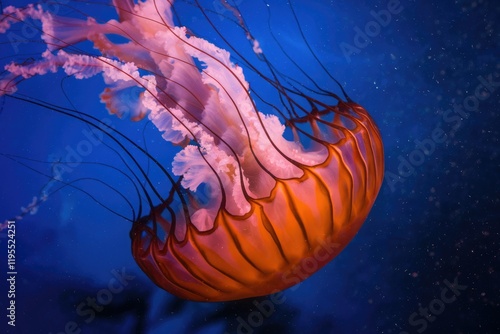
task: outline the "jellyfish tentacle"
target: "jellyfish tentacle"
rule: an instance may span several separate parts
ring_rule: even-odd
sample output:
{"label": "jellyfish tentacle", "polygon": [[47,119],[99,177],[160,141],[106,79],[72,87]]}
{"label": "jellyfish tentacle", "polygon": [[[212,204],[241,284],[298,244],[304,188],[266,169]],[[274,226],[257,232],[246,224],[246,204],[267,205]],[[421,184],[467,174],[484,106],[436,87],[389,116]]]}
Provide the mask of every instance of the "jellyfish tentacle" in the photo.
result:
{"label": "jellyfish tentacle", "polygon": [[[136,4],[131,0],[113,0],[119,19],[100,23],[88,15],[85,20],[52,16],[37,6],[22,10],[8,9],[0,24],[3,33],[11,24],[29,17],[42,21],[42,37],[48,49],[34,62],[8,65],[0,81],[1,94],[13,94],[20,77],[27,79],[35,75],[44,75],[62,68],[67,74],[82,80],[101,73],[107,86],[101,97],[109,112],[124,118],[122,94],[138,87],[137,102],[128,106],[130,118],[136,122],[146,117],[154,124],[165,140],[181,147],[172,160],[172,173],[162,168],[172,187],[163,191],[151,184],[143,168],[137,167],[155,196],[146,196],[151,210],[134,222],[130,235],[133,255],[140,267],[159,286],[183,298],[202,301],[224,301],[268,294],[292,286],[333,259],[352,239],[366,218],[375,200],[383,179],[383,146],[377,127],[364,108],[351,101],[341,86],[346,101],[316,84],[310,89],[280,73],[266,57],[235,7],[228,5],[256,52],[271,74],[266,76],[238,53],[240,57],[276,91],[285,111],[268,104],[281,118],[259,112],[241,67],[233,63],[230,53],[174,25],[171,1],[147,0]],[[78,49],[77,43],[84,40],[92,42],[100,54],[92,56]],[[128,39],[124,44],[112,43],[112,33]],[[312,263],[314,271],[298,275],[296,271]],[[286,126],[291,126],[295,141],[285,139]],[[207,15],[208,23],[226,40]],[[65,26],[71,33],[61,31]],[[151,203],[157,198],[161,204]]]}

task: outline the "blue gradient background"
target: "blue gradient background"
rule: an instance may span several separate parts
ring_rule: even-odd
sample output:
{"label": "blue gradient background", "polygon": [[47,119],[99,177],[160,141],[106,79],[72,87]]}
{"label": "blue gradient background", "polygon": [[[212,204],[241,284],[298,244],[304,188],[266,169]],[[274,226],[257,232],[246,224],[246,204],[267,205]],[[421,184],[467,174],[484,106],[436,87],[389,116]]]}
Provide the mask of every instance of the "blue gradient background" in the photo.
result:
{"label": "blue gradient background", "polygon": [[[385,145],[386,173],[398,174],[400,159],[407,159],[415,149],[415,141],[431,138],[434,129],[439,126],[448,136],[411,174],[392,185],[385,181],[375,206],[362,229],[340,256],[303,283],[286,291],[282,302],[257,326],[244,330],[241,324],[257,321],[255,302],[268,304],[268,297],[225,303],[197,303],[181,300],[154,286],[135,264],[130,252],[129,223],[95,203],[100,202],[128,217],[132,217],[132,210],[117,193],[90,178],[107,181],[136,206],[134,189],[128,180],[112,169],[94,164],[98,162],[124,168],[105,145],[95,146],[84,161],[64,176],[66,182],[87,178],[72,184],[80,188],[64,187],[53,193],[37,212],[16,223],[16,329],[6,326],[6,238],[3,230],[0,240],[0,300],[1,306],[0,333],[61,333],[69,322],[75,322],[82,333],[394,333],[500,333],[499,225],[500,220],[499,137],[500,86],[452,131],[453,122],[447,123],[440,112],[462,103],[480,83],[479,76],[500,82],[500,6],[497,1],[401,1],[402,10],[358,53],[347,59],[340,49],[341,42],[354,45],[355,27],[363,29],[373,18],[369,12],[386,9],[389,1],[294,1],[294,6],[308,41],[324,64],[344,86],[349,95],[371,113],[379,126]],[[38,106],[3,96],[0,100],[0,176],[0,217],[2,221],[19,213],[50,180],[50,158],[67,156],[67,147],[76,147],[84,138],[82,124]],[[101,76],[85,81],[67,79],[60,73],[22,82],[19,93],[61,106],[72,107],[112,121],[113,126],[147,149],[166,166],[175,153],[146,122],[133,123],[108,116],[98,97],[103,88]],[[301,75],[284,57],[269,34],[270,29],[296,61],[321,84],[334,88],[308,51],[299,35],[291,13],[284,4],[271,4],[271,29],[268,25],[268,14],[264,2],[238,1],[248,26],[270,60],[292,77]],[[77,306],[88,298],[94,298],[114,279],[113,271],[123,269],[134,278],[91,320],[76,313]],[[434,319],[416,325],[408,322],[411,315],[441,296],[444,280],[455,280],[468,287]],[[212,1],[203,4],[234,47],[255,63],[260,63],[250,52],[248,43],[225,12],[219,17]],[[208,30],[205,19],[190,6],[183,5],[178,8],[182,23],[216,44],[225,47],[225,43]],[[111,8],[78,4],[82,8],[103,19],[114,17]],[[25,43],[14,59],[21,61],[42,48],[37,43]],[[12,59],[13,51],[4,34],[0,48],[2,64]],[[247,71],[247,77],[253,89],[259,93],[260,79]],[[168,182],[152,172],[151,176],[159,186],[168,186]],[[61,13],[72,13],[70,8],[61,6]],[[16,154],[19,158],[9,159],[4,154]],[[13,31],[22,34],[22,27],[15,26]],[[53,182],[51,192],[62,186]],[[3,1],[4,8],[15,1]]]}

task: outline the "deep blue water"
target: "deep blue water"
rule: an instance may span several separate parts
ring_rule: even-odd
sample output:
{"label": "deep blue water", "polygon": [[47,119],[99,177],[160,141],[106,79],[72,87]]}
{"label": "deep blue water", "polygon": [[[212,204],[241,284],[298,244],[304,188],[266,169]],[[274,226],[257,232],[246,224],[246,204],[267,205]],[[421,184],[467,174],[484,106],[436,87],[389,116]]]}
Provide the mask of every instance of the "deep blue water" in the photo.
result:
{"label": "deep blue water", "polygon": [[[225,303],[198,303],[181,300],[156,287],[136,265],[130,253],[129,221],[137,209],[136,195],[130,181],[110,165],[128,172],[106,145],[95,144],[81,162],[70,154],[86,137],[88,126],[43,107],[8,97],[0,98],[0,164],[1,168],[0,221],[13,217],[44,191],[52,193],[36,212],[16,222],[16,328],[7,325],[7,235],[3,230],[0,241],[1,302],[0,333],[134,333],[496,333],[500,333],[500,240],[499,115],[500,101],[500,4],[496,1],[363,1],[297,1],[292,1],[307,40],[326,68],[341,82],[352,99],[364,106],[377,122],[385,144],[386,178],[371,213],[358,235],[335,260],[301,284],[286,291],[279,303],[266,297]],[[67,78],[60,72],[22,82],[17,94],[110,119],[114,127],[145,148],[167,167],[174,152],[158,135],[151,124],[121,121],[108,115],[97,97],[104,87],[100,77],[84,81]],[[270,12],[262,1],[236,1],[254,37],[259,40],[268,59],[289,76],[299,78],[301,73],[284,57],[272,37],[271,31],[297,63],[320,84],[338,92],[309,51],[285,2],[270,1]],[[20,25],[12,29],[22,40],[2,35],[0,57],[2,65],[10,60],[29,61],[42,49],[35,31]],[[203,5],[232,45],[257,65],[263,65],[250,51],[243,34],[215,1],[205,1]],[[179,5],[180,22],[219,46],[228,46],[208,28],[205,18],[189,5]],[[112,8],[81,3],[68,7],[60,0],[58,13],[74,15],[73,6],[103,20],[113,17]],[[62,183],[51,181],[57,158],[66,166]],[[91,311],[89,300],[111,296],[108,304]],[[106,292],[114,278],[121,275],[122,289],[111,294]],[[260,79],[245,68],[252,89],[259,93]],[[166,188],[170,183],[152,172],[151,178]],[[376,20],[374,14],[389,9],[394,13]],[[10,4],[23,5],[19,1],[2,1],[3,8]],[[369,41],[358,32],[368,29]],[[84,317],[76,312],[82,302]]]}

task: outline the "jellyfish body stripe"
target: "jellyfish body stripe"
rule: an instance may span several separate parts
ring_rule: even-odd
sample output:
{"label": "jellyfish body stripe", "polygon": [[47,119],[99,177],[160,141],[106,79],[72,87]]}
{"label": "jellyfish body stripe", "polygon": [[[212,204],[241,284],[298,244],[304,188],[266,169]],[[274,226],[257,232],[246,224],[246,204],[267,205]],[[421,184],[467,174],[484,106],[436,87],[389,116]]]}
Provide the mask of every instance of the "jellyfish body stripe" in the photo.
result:
{"label": "jellyfish body stripe", "polygon": [[[380,186],[381,180],[378,176],[371,183],[367,178],[372,170],[381,170],[383,160],[380,136],[373,123],[362,108],[353,104],[351,108],[357,110],[362,119],[355,130],[344,130],[345,136],[351,138],[352,153],[361,164],[356,164],[355,170],[350,167],[338,146],[345,147],[345,142],[329,144],[329,158],[319,166],[305,167],[302,178],[287,180],[279,180],[268,198],[252,200],[252,208],[248,216],[241,217],[232,215],[226,211],[221,211],[216,219],[213,232],[209,234],[200,232],[190,225],[187,239],[180,242],[171,237],[166,253],[183,254],[185,248],[192,244],[201,249],[209,250],[208,253],[202,252],[205,262],[211,264],[212,270],[205,272],[204,281],[215,281],[220,272],[231,272],[235,279],[225,287],[232,289],[231,298],[243,298],[255,295],[265,295],[288,287],[297,282],[288,277],[302,266],[304,259],[310,258],[317,262],[317,267],[320,268],[336,256],[354,235],[364,220],[371,206],[366,199],[375,196]],[[196,300],[226,300],[223,295],[227,293],[216,289],[208,290],[199,284],[196,295],[184,294],[184,298]],[[313,207],[305,200],[297,200],[297,192],[305,189],[304,184],[309,183],[314,186],[315,201]],[[183,294],[161,277],[162,273],[156,273],[157,284],[178,295]],[[250,235],[243,233],[253,221],[251,217],[261,217],[259,226],[251,228],[260,232]],[[335,248],[326,258],[316,259],[313,254],[329,247]],[[139,258],[137,262],[162,261],[166,259],[153,258],[150,254]],[[252,254],[253,258],[260,261],[258,268],[247,261],[247,253]],[[141,249],[150,247],[145,243],[141,244],[140,240],[134,240],[134,247]],[[353,190],[352,183],[355,178],[365,185]],[[195,257],[187,267],[197,266],[201,261]],[[164,267],[168,270],[167,278],[174,270],[172,264]],[[365,153],[360,149],[363,145],[374,149],[366,149]],[[256,290],[256,282],[261,282],[260,286],[263,290]],[[228,261],[227,254],[231,254],[235,261]],[[272,226],[272,232],[267,229],[265,225]],[[197,285],[192,285],[190,290],[195,289]],[[336,171],[339,176],[332,178]],[[325,239],[330,244],[325,246]]]}
{"label": "jellyfish body stripe", "polygon": [[[119,20],[100,21],[85,13],[84,19],[61,17],[48,13],[40,6],[28,6],[22,9],[7,6],[0,21],[0,33],[4,33],[14,24],[32,19],[42,21],[41,38],[48,48],[34,61],[8,64],[0,78],[0,94],[14,95],[24,79],[62,69],[69,75],[81,80],[102,74],[106,85],[100,99],[111,114],[137,122],[147,117],[165,140],[180,147],[172,160],[171,173],[164,167],[160,168],[172,186],[169,190],[156,187],[142,168],[138,166],[147,187],[140,186],[149,205],[149,211],[134,221],[130,234],[134,258],[143,271],[160,287],[182,298],[199,301],[224,301],[264,295],[285,289],[305,279],[337,256],[359,230],[374,203],[383,179],[383,144],[376,125],[364,108],[352,101],[341,86],[345,100],[314,82],[313,89],[300,90],[304,85],[299,81],[282,76],[266,57],[258,41],[251,33],[237,8],[226,4],[243,30],[259,60],[264,62],[271,74],[269,78],[236,50],[236,54],[278,94],[281,106],[264,101],[263,106],[280,115],[264,114],[258,110],[242,68],[232,62],[230,53],[174,24],[171,1],[147,0],[136,4],[131,0],[113,0]],[[77,48],[81,41],[91,42],[100,55],[90,56]],[[125,94],[135,95],[136,102],[125,106],[121,98]],[[109,35],[118,35],[127,39],[126,43],[114,44]],[[285,139],[286,126],[293,132],[294,140]],[[204,11],[209,24],[227,42]],[[335,86],[340,83],[327,72]],[[294,10],[290,7],[297,24],[298,19]],[[311,76],[300,70],[312,82]]]}

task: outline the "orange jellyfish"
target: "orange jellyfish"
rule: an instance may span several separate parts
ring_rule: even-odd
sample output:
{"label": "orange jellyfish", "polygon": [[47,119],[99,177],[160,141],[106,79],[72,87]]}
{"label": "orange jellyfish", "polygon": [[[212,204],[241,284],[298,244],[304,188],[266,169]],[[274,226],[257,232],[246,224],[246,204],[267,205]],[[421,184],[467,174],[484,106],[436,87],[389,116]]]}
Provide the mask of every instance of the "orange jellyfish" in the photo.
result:
{"label": "orange jellyfish", "polygon": [[[126,106],[133,120],[150,119],[165,140],[181,147],[173,159],[170,173],[171,189],[157,189],[166,195],[133,223],[131,234],[133,256],[140,267],[158,286],[182,298],[198,301],[226,301],[270,294],[287,288],[302,281],[325,265],[341,252],[359,230],[374,203],[383,179],[383,146],[377,126],[365,109],[351,100],[342,89],[344,98],[317,86],[313,95],[277,73],[244,23],[237,9],[225,4],[235,16],[259,59],[266,63],[272,75],[268,77],[258,72],[279,95],[282,107],[263,103],[259,112],[252,92],[241,67],[233,63],[230,53],[195,35],[186,28],[174,24],[171,1],[147,0],[136,4],[131,0],[113,0],[119,19],[100,22],[89,16],[85,19],[55,15],[36,5],[20,9],[7,7],[0,23],[0,32],[6,32],[13,24],[30,19],[41,20],[42,38],[47,48],[35,62],[8,64],[0,81],[2,94],[15,94],[21,80],[61,69],[81,80],[101,73],[107,86],[100,98],[110,113],[123,116],[123,92],[139,88],[138,104]],[[89,40],[100,53],[97,57],[78,50],[76,44]],[[126,42],[114,43],[111,35],[121,36]]]}

